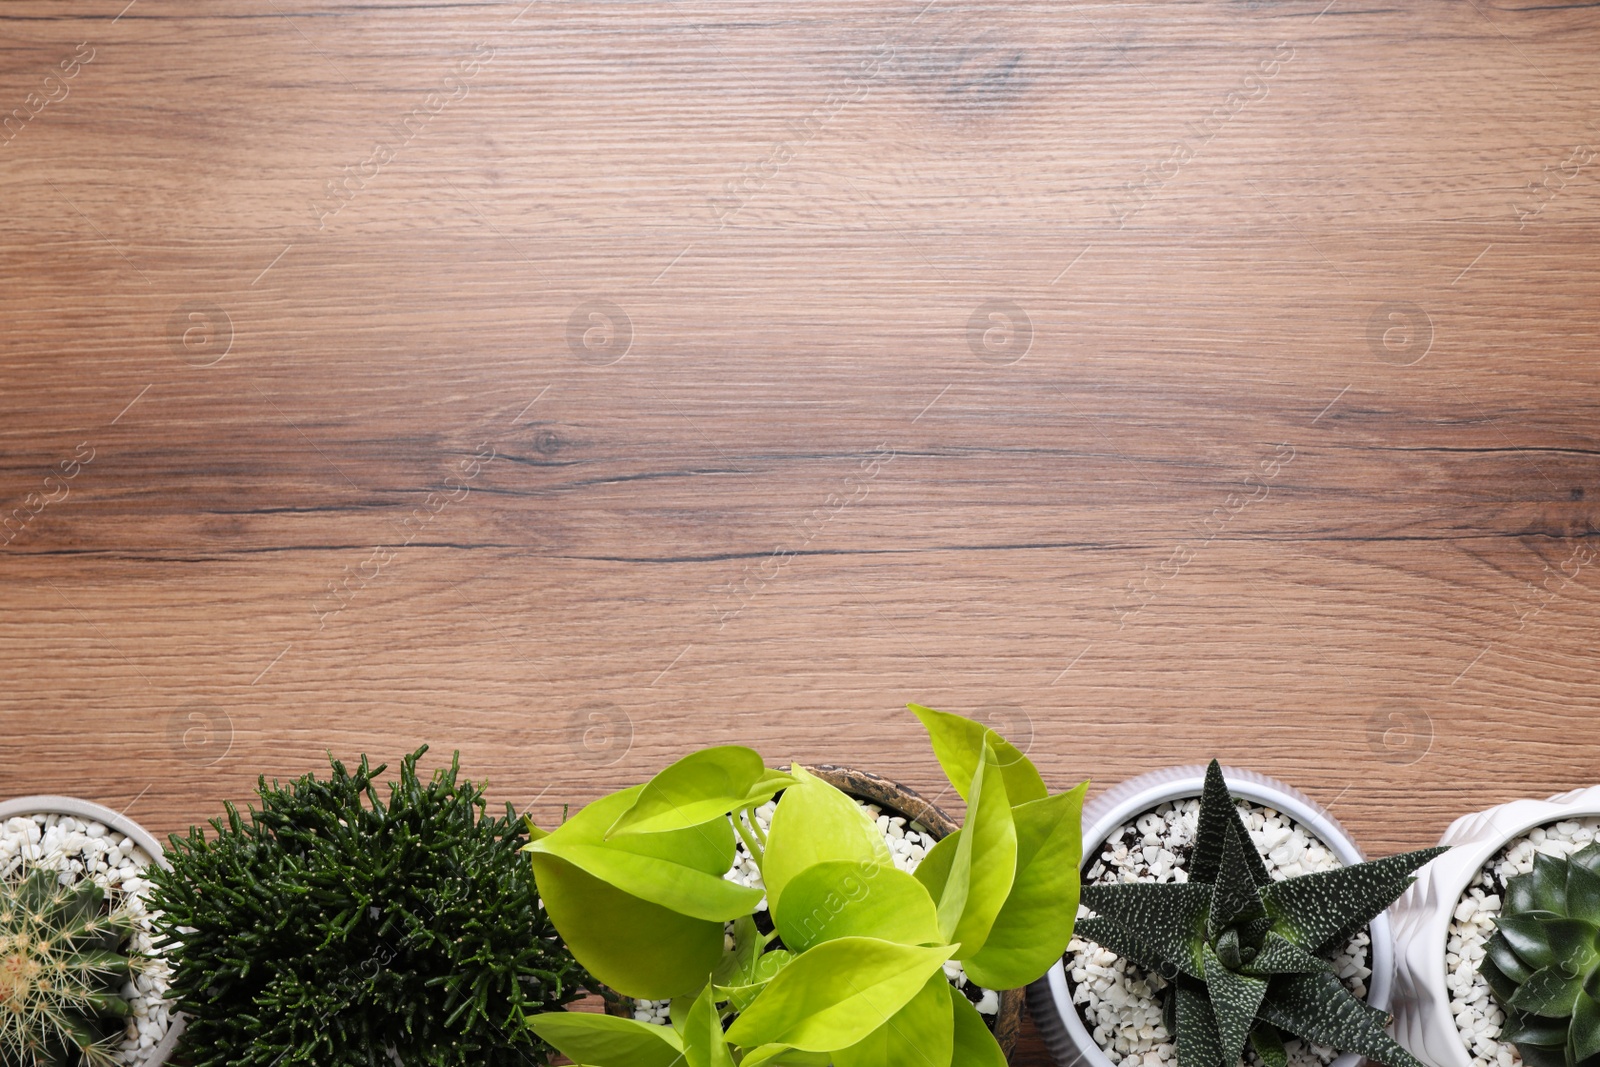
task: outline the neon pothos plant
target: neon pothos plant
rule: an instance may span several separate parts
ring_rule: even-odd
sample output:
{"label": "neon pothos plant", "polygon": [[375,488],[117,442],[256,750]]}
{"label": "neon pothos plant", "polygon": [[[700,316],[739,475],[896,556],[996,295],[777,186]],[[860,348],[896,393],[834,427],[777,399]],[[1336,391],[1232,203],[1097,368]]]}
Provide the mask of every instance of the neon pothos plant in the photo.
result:
{"label": "neon pothos plant", "polygon": [[[1087,785],[1051,796],[1036,769],[1021,752],[979,722],[913,705],[954,788],[968,802],[965,824],[931,850],[912,876],[896,869],[878,828],[848,796],[797,766],[786,772],[768,769],[758,753],[743,747],[713,747],[684,757],[645,783],[596,800],[550,834],[532,827],[528,846],[544,908],[575,956],[597,979],[628,997],[671,1001],[671,1027],[593,1014],[552,1012],[532,1019],[533,1030],[577,1063],[593,1067],[762,1067],[769,1064],[874,1067],[895,1063],[1003,1067],[1005,1057],[975,1008],[949,985],[942,965],[958,959],[971,979],[996,990],[1021,986],[1045,973],[1070,940],[1077,907],[1081,801]],[[761,872],[766,892],[727,881],[738,837]],[[765,895],[775,930],[763,936],[751,916]],[[781,791],[767,834],[753,813]]]}
{"label": "neon pothos plant", "polygon": [[1413,880],[1412,873],[1445,849],[1434,848],[1274,882],[1247,832],[1216,761],[1210,762],[1205,783],[1194,850],[1186,883],[1131,883],[1084,886],[1081,901],[1097,915],[1079,921],[1077,934],[1166,977],[1175,986],[1167,1007],[1167,1026],[1176,1039],[1179,1067],[1235,1067],[1249,1043],[1268,1067],[1287,1067],[1282,1033],[1364,1056],[1388,1067],[1422,1067],[1411,1055],[1384,1032],[1390,1016],[1363,1003],[1346,989],[1323,956],[1345,943],[1392,903]]}

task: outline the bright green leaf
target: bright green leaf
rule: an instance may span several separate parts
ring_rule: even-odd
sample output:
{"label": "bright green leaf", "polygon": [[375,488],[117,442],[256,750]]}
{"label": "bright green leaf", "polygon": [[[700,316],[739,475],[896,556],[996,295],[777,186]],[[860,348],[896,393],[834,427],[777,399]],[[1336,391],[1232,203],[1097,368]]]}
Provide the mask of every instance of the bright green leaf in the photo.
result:
{"label": "bright green leaf", "polygon": [[[750,913],[763,897],[761,891],[666,860],[643,856],[619,849],[595,845],[566,845],[547,849],[549,853],[614,886],[626,888],[631,894],[690,917],[709,921],[726,922]],[[540,844],[549,845],[553,837]]]}
{"label": "bright green leaf", "polygon": [[1065,951],[1073,932],[1080,889],[1079,866],[1081,859],[1081,807],[1089,783],[1085,782],[1069,792],[1012,807],[1017,844],[1016,872],[1011,889],[980,950],[974,955],[967,955],[963,944],[962,963],[969,977],[982,986],[998,990],[1019,988],[1042,976]]}
{"label": "bright green leaf", "polygon": [[833,1053],[833,1067],[943,1067],[951,1063],[954,1040],[953,999],[966,999],[953,993],[942,969],[928,978],[922,989],[898,1011],[858,1043]]}
{"label": "bright green leaf", "polygon": [[1016,870],[1018,845],[1015,825],[999,762],[990,743],[984,742],[984,757],[970,784],[968,812],[938,904],[938,919],[946,941],[959,945],[958,959],[974,955],[980,951],[1011,889]]}
{"label": "bright green leaf", "polygon": [[781,907],[772,914],[785,946],[800,952],[819,942],[845,936],[869,936],[902,944],[935,944],[941,941],[937,910],[929,893],[914,877],[891,866],[828,860],[799,872],[787,885]]}
{"label": "bright green leaf", "polygon": [[797,766],[791,771],[797,783],[785,791],[774,812],[761,869],[770,907],[777,909],[785,885],[803,870],[818,863],[835,860],[892,865],[889,850],[876,825],[855,802],[839,790]]}
{"label": "bright green leaf", "polygon": [[532,858],[538,890],[550,919],[577,960],[595,977],[624,995],[645,999],[666,999],[698,989],[717,965],[724,948],[724,924],[691,918],[626,893],[555,856],[535,853]]}
{"label": "bright green leaf", "polygon": [[762,1045],[750,1051],[741,1062],[740,1067],[828,1067],[832,1060],[828,1053],[803,1052],[781,1044]]}
{"label": "bright green leaf", "polygon": [[[761,756],[752,749],[738,746],[721,746],[696,751],[666,767],[645,784],[634,803],[617,817],[606,833],[607,840],[619,835],[678,830],[706,823],[748,805],[754,788],[768,778]],[[774,786],[768,797],[780,787]]]}
{"label": "bright green leaf", "polygon": [[538,1036],[574,1062],[592,1067],[672,1067],[682,1061],[682,1049],[678,1036],[671,1028],[595,1013],[569,1011],[539,1014],[529,1019],[529,1025]]}
{"label": "bright green leaf", "polygon": [[735,1067],[723,1030],[712,987],[708,985],[701,992],[687,1012],[683,1036],[683,1051],[688,1067]]}
{"label": "bright green leaf", "polygon": [[858,1043],[914,997],[954,951],[948,946],[929,948],[900,945],[874,938],[848,937],[824,942],[800,955],[780,971],[728,1030],[728,1038],[741,1047],[783,1043],[805,1051],[832,1052]]}
{"label": "bright green leaf", "polygon": [[970,804],[969,787],[978,768],[985,740],[991,743],[998,758],[1011,803],[1017,804],[1044,799],[1050,794],[1036,769],[1023,753],[987,726],[961,716],[911,704],[909,708],[922,722],[928,733],[937,759],[958,794]]}
{"label": "bright green leaf", "polygon": [[732,865],[735,853],[734,831],[728,818],[716,818],[700,825],[670,832],[624,836],[608,842],[604,835],[619,816],[636,802],[645,786],[637,785],[601,798],[586,806],[551,833],[527,845],[525,851],[558,853],[562,847],[575,844],[596,845],[672,862],[720,878]]}
{"label": "bright green leaf", "polygon": [[1006,1067],[1007,1061],[1003,1051],[981,1015],[966,997],[953,990],[950,998],[953,1011],[953,1051],[951,1067]]}
{"label": "bright green leaf", "polygon": [[731,1001],[736,1011],[743,1011],[759,994],[770,979],[795,958],[793,953],[782,949],[774,949],[766,952],[757,958],[748,970],[740,974],[731,986],[717,986],[718,995]]}

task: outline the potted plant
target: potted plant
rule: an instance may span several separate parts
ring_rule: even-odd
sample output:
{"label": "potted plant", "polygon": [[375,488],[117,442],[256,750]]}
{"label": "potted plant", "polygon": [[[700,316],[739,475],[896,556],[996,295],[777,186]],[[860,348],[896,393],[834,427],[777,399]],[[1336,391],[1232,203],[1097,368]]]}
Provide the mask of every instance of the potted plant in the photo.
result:
{"label": "potted plant", "polygon": [[936,757],[967,806],[966,820],[914,862],[899,863],[878,826],[846,792],[801,765],[774,771],[751,749],[727,745],[692,753],[645,782],[593,802],[551,833],[531,827],[529,850],[542,898],[556,928],[589,973],[622,996],[668,1004],[669,1026],[647,1019],[564,1012],[534,1018],[533,1029],[575,1062],[597,1067],[777,1065],[1004,1064],[998,1039],[966,996],[951,991],[952,963],[980,987],[1006,991],[1036,978],[1067,945],[1075,914],[1081,802],[1085,786],[1052,796],[1028,759],[989,728],[965,718],[912,706],[929,731]]}
{"label": "potted plant", "polygon": [[157,841],[133,820],[96,803],[60,796],[31,796],[0,803],[0,1063],[25,1067],[158,1067],[169,1058],[183,1024],[168,1010],[167,963],[153,945],[155,917],[148,901],[148,876],[163,854]]}
{"label": "potted plant", "polygon": [[[805,766],[804,770],[851,797],[876,825],[897,867],[911,873],[929,850],[960,827],[946,812],[909,788],[868,771],[831,765]],[[955,962],[945,968],[954,992],[968,997],[1008,1058],[1014,1048],[1020,1029],[1025,1000],[1024,989],[988,990],[972,981]],[[670,1021],[670,1002],[638,1001],[601,989],[608,1013],[644,1021]],[[735,878],[759,885],[759,874],[743,844],[737,843]],[[769,911],[759,905],[754,917],[759,933],[768,934],[774,929]],[[756,824],[764,834],[769,827],[774,805],[771,801],[755,811]]]}
{"label": "potted plant", "polygon": [[1384,1033],[1389,961],[1384,909],[1409,885],[1412,872],[1441,850],[1424,850],[1367,864],[1336,822],[1307,798],[1264,776],[1222,769],[1214,760],[1207,768],[1182,767],[1137,778],[1108,792],[1086,810],[1088,861],[1082,900],[1085,912],[1068,956],[1029,989],[1030,1009],[1057,1061],[1070,1067],[1170,1063],[1180,1067],[1233,1067],[1247,1052],[1267,1067],[1318,1067],[1343,1050],[1340,1067],[1354,1067],[1362,1055],[1391,1067],[1415,1067],[1412,1057]]}
{"label": "potted plant", "polygon": [[480,789],[459,778],[458,758],[426,780],[416,770],[426,745],[402,760],[399,779],[380,796],[378,783],[386,768],[363,760],[353,773],[334,759],[326,781],[308,774],[284,786],[258,781],[259,806],[245,816],[228,804],[226,815],[171,841],[170,868],[156,874],[152,904],[163,912],[157,928],[173,955],[172,995],[189,1020],[179,1052],[194,1067],[373,1067],[377,1064],[510,1067],[546,1057],[548,1050],[527,1027],[528,1017],[578,997],[586,978],[556,937],[542,911],[520,850],[526,839],[513,810],[490,817]]}
{"label": "potted plant", "polygon": [[1504,1031],[1508,1007],[1497,1002],[1491,977],[1479,970],[1510,900],[1508,889],[1517,876],[1532,874],[1538,866],[1568,857],[1600,839],[1600,785],[1542,800],[1521,799],[1455,820],[1440,841],[1453,847],[1449,854],[1431,864],[1396,905],[1394,925],[1397,951],[1397,1033],[1432,1067],[1513,1067],[1525,1057]]}

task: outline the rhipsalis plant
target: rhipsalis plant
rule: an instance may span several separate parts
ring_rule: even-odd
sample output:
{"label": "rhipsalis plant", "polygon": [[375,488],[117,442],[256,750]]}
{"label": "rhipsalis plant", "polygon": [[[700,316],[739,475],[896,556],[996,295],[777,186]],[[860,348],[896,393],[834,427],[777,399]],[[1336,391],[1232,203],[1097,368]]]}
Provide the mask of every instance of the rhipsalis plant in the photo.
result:
{"label": "rhipsalis plant", "polygon": [[157,927],[174,955],[173,997],[189,1021],[181,1049],[194,1067],[377,1067],[381,1064],[508,1067],[544,1060],[548,1049],[528,1029],[527,1018],[580,996],[586,977],[560,943],[538,905],[534,883],[520,850],[526,840],[510,806],[500,818],[487,815],[481,790],[458,778],[458,759],[425,781],[416,771],[426,746],[406,758],[385,799],[376,784],[386,767],[370,767],[365,757],[353,774],[335,760],[326,782],[308,774],[284,787],[259,781],[260,809],[243,816],[230,804],[225,819],[212,819],[209,839],[199,828],[172,840],[171,870],[155,873],[152,906],[165,912]]}
{"label": "rhipsalis plant", "polygon": [[[965,997],[952,991],[942,965],[957,959],[974,982],[1003,991],[1039,978],[1066,949],[1076,914],[1082,787],[1051,796],[1033,765],[1014,747],[980,723],[913,705],[954,788],[968,802],[965,824],[931,850],[912,876],[895,867],[878,828],[848,796],[798,766],[776,772],[748,747],[718,747],[688,755],[645,783],[594,801],[552,833],[534,830],[529,847],[542,898],[554,923],[581,963],[606,985],[630,997],[672,1000],[672,1028],[595,1014],[561,1013],[538,1016],[533,1029],[575,1062],[595,1067],[763,1067],[777,1065],[1004,1067],[1005,1058],[982,1018]],[[724,879],[735,857],[737,835],[761,871],[765,892]],[[764,936],[751,916],[765,895],[775,929]],[[765,836],[754,812],[781,791]],[[724,947],[727,923],[733,923],[732,948]]]}
{"label": "rhipsalis plant", "polygon": [[16,882],[0,882],[0,1065],[11,1067],[108,1067],[119,1062],[115,1054],[130,1007],[118,992],[131,975],[131,958],[124,951],[133,933],[133,922],[124,910],[108,907],[105,890],[90,880],[63,887],[56,871],[35,869]]}
{"label": "rhipsalis plant", "polygon": [[1268,1067],[1286,1067],[1283,1034],[1359,1054],[1388,1067],[1421,1067],[1415,1059],[1384,1032],[1390,1016],[1364,1004],[1346,989],[1325,959],[1389,906],[1411,884],[1413,872],[1444,850],[1436,848],[1273,882],[1244,825],[1215,760],[1208,767],[1188,882],[1085,885],[1081,901],[1096,914],[1078,922],[1078,935],[1162,975],[1173,984],[1166,1022],[1176,1041],[1179,1067],[1236,1067],[1248,1041]]}
{"label": "rhipsalis plant", "polygon": [[1600,1067],[1600,844],[1592,844],[1563,860],[1536,853],[1532,871],[1509,880],[1497,932],[1488,942],[1480,970],[1508,1014],[1500,1038],[1515,1045],[1527,1067]]}

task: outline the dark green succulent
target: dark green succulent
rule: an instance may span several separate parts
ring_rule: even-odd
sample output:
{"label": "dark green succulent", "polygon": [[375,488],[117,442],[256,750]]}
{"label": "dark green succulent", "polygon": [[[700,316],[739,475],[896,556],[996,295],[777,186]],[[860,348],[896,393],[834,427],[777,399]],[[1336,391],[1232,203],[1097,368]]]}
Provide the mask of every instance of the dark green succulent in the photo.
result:
{"label": "dark green succulent", "polygon": [[133,971],[126,949],[133,932],[133,921],[125,909],[108,908],[104,889],[88,879],[63,887],[56,871],[36,869],[17,882],[0,882],[0,1065],[7,1067],[109,1067],[119,1062],[116,1056],[129,1006],[118,992]]}
{"label": "dark green succulent", "polygon": [[1364,1056],[1388,1067],[1421,1067],[1416,1060],[1384,1032],[1390,1016],[1363,1003],[1347,990],[1324,957],[1346,943],[1408,888],[1414,871],[1444,850],[1435,848],[1274,882],[1249,837],[1216,760],[1208,768],[1188,882],[1084,885],[1081,901],[1097,914],[1078,923],[1078,935],[1166,977],[1173,987],[1166,1007],[1168,1028],[1175,1036],[1179,1067],[1235,1067],[1249,1043],[1269,1067],[1286,1067],[1285,1034]]}
{"label": "dark green succulent", "polygon": [[1508,1014],[1500,1038],[1515,1045],[1527,1067],[1600,1067],[1600,844],[1592,844],[1563,860],[1536,853],[1532,872],[1509,879],[1496,934],[1489,940],[1479,969]]}

